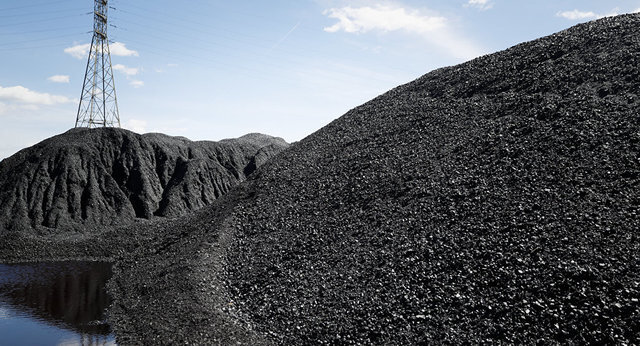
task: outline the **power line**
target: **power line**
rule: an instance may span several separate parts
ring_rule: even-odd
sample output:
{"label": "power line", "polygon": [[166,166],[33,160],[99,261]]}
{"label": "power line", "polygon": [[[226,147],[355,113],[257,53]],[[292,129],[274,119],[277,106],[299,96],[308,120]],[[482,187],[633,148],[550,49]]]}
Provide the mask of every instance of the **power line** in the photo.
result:
{"label": "power line", "polygon": [[16,7],[0,8],[0,11],[4,12],[5,11],[9,11],[18,9],[31,8],[36,7],[40,7],[44,5],[51,5],[61,3],[65,3],[69,1],[67,0],[60,0],[58,1],[47,1],[45,2],[28,5],[20,6]]}
{"label": "power line", "polygon": [[73,33],[75,34],[62,35],[50,37],[36,39],[30,40],[26,40],[16,41],[12,42],[0,43],[0,46],[10,46],[10,45],[26,43],[35,42],[46,41],[55,39],[60,38],[68,37],[77,36],[83,35],[85,33]]}
{"label": "power line", "polygon": [[[118,11],[138,17],[146,19],[149,23],[125,19],[121,19],[125,24],[135,26],[139,28],[136,32],[162,32],[166,35],[171,35],[180,36],[184,42],[184,37],[175,30],[170,31],[165,28],[169,27],[174,28],[180,28],[201,35],[208,31],[215,30],[215,38],[233,42],[235,45],[226,45],[222,44],[218,41],[215,42],[192,37],[188,37],[190,41],[197,41],[212,45],[228,47],[232,49],[236,47],[236,43],[243,41],[248,43],[249,47],[260,47],[268,51],[272,51],[273,44],[265,42],[264,38],[232,30],[222,27],[205,24],[190,20],[182,20],[190,24],[186,25],[170,20],[160,19],[154,16],[151,16],[126,10],[118,9]],[[319,55],[326,53],[311,46],[304,47],[304,52],[314,52]],[[289,55],[298,55],[299,51],[291,51],[279,45],[278,50]],[[250,40],[238,40],[239,35]],[[223,30],[231,35],[224,35],[219,33]],[[302,26],[297,26],[296,31],[300,30]],[[127,3],[128,6],[135,7],[137,6]],[[150,11],[153,12],[165,14],[159,11]],[[182,19],[173,17],[171,18],[181,20]],[[272,42],[276,43],[277,39]],[[161,24],[159,26],[153,24]],[[262,28],[257,29],[262,30]]]}
{"label": "power line", "polygon": [[16,23],[4,24],[0,24],[0,27],[12,27],[26,24],[30,24],[48,22],[69,18],[75,18],[81,16],[87,16],[90,14],[84,13],[83,14],[77,15],[62,16],[53,18],[34,20],[24,22]]}
{"label": "power line", "polygon": [[46,48],[60,47],[60,44],[54,44],[50,45],[41,45],[24,47],[4,48],[0,48],[0,51],[12,52],[18,50],[32,50]]}
{"label": "power line", "polygon": [[[115,10],[125,16],[117,16],[119,22],[127,26],[135,26],[137,29],[130,31],[144,35],[144,40],[136,40],[127,35],[126,42],[147,48],[143,52],[167,58],[191,61],[198,63],[200,68],[213,68],[210,64],[226,69],[230,68],[246,72],[254,78],[265,74],[265,70],[258,68],[252,68],[245,64],[240,66],[236,64],[223,62],[219,57],[234,57],[247,60],[251,66],[255,64],[268,65],[284,71],[300,63],[300,59],[292,59],[292,57],[306,57],[299,51],[293,51],[281,48],[277,50],[288,54],[277,57],[277,62],[272,59],[272,43],[265,43],[265,39],[224,28],[218,27],[192,20],[185,20],[170,14],[153,9],[139,7],[127,2]],[[342,81],[352,78],[357,78],[356,74],[336,70],[328,79]],[[321,57],[325,52],[309,47],[305,47],[304,52],[314,51],[318,53],[315,57]],[[249,51],[245,53],[239,50],[237,43],[242,42]],[[182,47],[178,50],[167,48],[167,43]],[[192,36],[185,37],[184,30],[197,34]],[[231,41],[235,44],[222,44],[219,39]],[[230,32],[231,36],[219,35],[220,31]],[[208,34],[204,39],[204,34],[213,30],[217,33],[213,35]],[[128,19],[129,15],[144,19],[142,20]],[[251,40],[238,40],[239,35]],[[144,13],[139,13],[131,8],[144,10]],[[385,79],[372,78],[384,82],[389,82]],[[128,31],[119,24],[119,30]],[[163,18],[159,18],[152,13],[160,14]],[[207,39],[214,36],[217,41]],[[265,52],[258,52],[261,48]],[[171,40],[170,36],[177,37]],[[293,63],[285,63],[286,60]]]}
{"label": "power line", "polygon": [[[169,13],[153,9],[149,9],[141,7],[131,3],[132,2],[127,2],[126,5],[127,6],[141,10],[145,12],[153,12],[165,16],[169,18],[177,19],[185,22],[190,23],[198,24],[204,26],[209,26],[212,24],[210,23],[194,22],[190,20],[184,20],[180,18],[176,18],[175,13]],[[206,3],[209,5],[217,8],[221,10],[220,13],[228,13],[232,12],[245,17],[250,17],[258,19],[271,19],[270,17],[254,14],[256,13],[250,13],[233,10],[228,7],[221,6],[217,6],[213,3]],[[186,6],[182,8],[186,10],[186,11],[196,15],[202,16],[203,11],[190,11],[191,6]]]}
{"label": "power line", "polygon": [[[161,19],[154,17],[149,16],[145,14],[135,13],[127,10],[117,9],[118,11],[142,18],[147,19],[152,22],[160,22],[169,25],[173,27],[178,27],[197,33],[201,34],[205,32],[202,28],[213,29],[217,31],[225,31],[237,36],[239,35],[254,39],[257,41],[261,39],[258,37],[235,31],[232,31],[222,27],[215,27],[209,24],[198,23],[194,21],[182,20],[179,18],[173,18],[191,24],[196,24],[197,26],[190,25],[186,25],[182,24],[175,20],[167,20]],[[142,25],[138,22],[124,20],[127,22]]]}
{"label": "power line", "polygon": [[64,30],[69,30],[71,29],[76,30],[80,30],[85,27],[83,26],[82,28],[78,26],[72,26],[74,27],[53,28],[37,30],[29,31],[22,31],[16,32],[18,31],[10,32],[0,32],[0,35],[19,35],[36,33],[49,32],[56,32]]}
{"label": "power line", "polygon": [[[266,52],[261,53],[255,52],[250,54],[242,53],[236,53],[238,46],[227,45],[195,37],[189,37],[187,44],[184,36],[177,32],[164,29],[167,27],[174,27],[177,25],[167,21],[167,26],[151,26],[140,22],[126,21],[126,23],[142,28],[136,32],[144,34],[146,40],[142,41],[137,41],[128,37],[126,41],[141,46],[151,48],[158,48],[161,53],[156,51],[154,55],[167,56],[165,52],[171,52],[175,53],[177,58],[184,60],[185,56],[196,59],[198,63],[204,62],[213,63],[229,68],[237,69],[237,65],[227,64],[217,61],[213,61],[213,57],[220,56],[243,58],[256,57],[261,56],[266,57],[270,52],[272,45],[267,45],[261,42],[256,43],[252,42],[246,46],[250,48],[262,47]],[[297,64],[299,60],[291,59],[292,56],[304,57],[300,52],[293,52],[289,51],[286,55],[278,58],[278,64],[265,59],[260,60],[260,64],[267,65],[284,70],[288,69],[293,65],[284,63],[284,60]],[[179,51],[169,49],[163,44],[167,42],[177,44],[194,50],[212,54],[206,56],[196,55],[189,53],[185,50]],[[142,15],[135,14],[155,23],[162,23],[165,21]],[[163,43],[161,48],[154,44],[147,38],[154,38]],[[264,70],[248,69],[244,66],[245,69],[254,72],[253,76],[263,74]],[[198,33],[202,33],[202,30],[191,27],[186,27],[186,29]],[[168,36],[175,36],[180,38],[179,40],[169,39]],[[332,78],[329,79],[344,81],[344,78]],[[199,42],[203,44],[193,46],[192,42]],[[381,81],[386,82],[388,81],[377,78],[372,78]],[[161,32],[162,36],[152,34]],[[348,74],[340,73],[347,78]],[[287,50],[280,49],[279,51],[287,52]],[[207,46],[215,48],[213,49],[206,48]],[[237,43],[239,40],[231,40]],[[224,49],[214,49],[219,47]]]}
{"label": "power line", "polygon": [[[156,38],[163,41],[167,40],[167,35],[179,37],[181,40],[169,40],[175,43],[186,46],[192,47],[193,45],[189,44],[185,44],[185,36],[177,32],[165,29],[166,25],[161,27],[149,25],[131,21],[123,21],[128,25],[139,27],[141,29],[135,31],[139,33],[144,33],[145,36]],[[198,42],[213,47],[219,47],[231,49],[237,49],[237,43],[242,42],[235,37],[236,33],[234,33],[234,37],[226,37],[222,35],[216,35],[216,38],[235,43],[234,45],[224,44],[218,41],[214,41],[203,39],[199,37],[189,37],[189,42]],[[266,51],[270,50],[274,46],[271,44],[265,44],[264,41],[254,37],[251,38],[255,38],[255,40],[245,41],[250,48],[261,48]],[[185,29],[201,34],[203,32],[201,29],[189,28]],[[290,51],[279,49],[288,53],[288,55],[299,55],[299,52]],[[162,37],[152,34],[157,32],[162,33]],[[151,20],[154,22],[163,22],[153,19]],[[175,27],[172,23],[167,26]],[[196,47],[195,49],[203,50],[204,49]],[[223,52],[228,54],[228,49]],[[316,50],[315,50],[316,53],[322,53]],[[307,51],[314,51],[312,50],[304,49]],[[252,37],[247,35],[243,36]]]}
{"label": "power line", "polygon": [[33,12],[18,14],[1,15],[0,18],[14,18],[29,17],[33,17],[38,15],[47,14],[53,14],[62,13],[75,12],[84,10],[84,8],[76,9],[78,8],[74,9],[70,9],[54,11],[37,12]]}

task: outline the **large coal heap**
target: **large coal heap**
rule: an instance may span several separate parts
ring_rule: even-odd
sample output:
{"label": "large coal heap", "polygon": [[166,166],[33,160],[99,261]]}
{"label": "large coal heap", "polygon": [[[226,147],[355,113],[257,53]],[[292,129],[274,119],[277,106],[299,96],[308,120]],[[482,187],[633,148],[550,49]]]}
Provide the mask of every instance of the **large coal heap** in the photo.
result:
{"label": "large coal heap", "polygon": [[[203,214],[182,221],[183,239],[164,242],[158,252],[124,261],[115,281],[135,292],[149,293],[148,298],[116,290],[120,307],[129,312],[118,335],[151,342],[154,337],[202,342],[208,337],[220,340],[242,340],[252,333],[255,342],[271,341],[282,344],[411,344],[435,342],[582,343],[640,343],[640,196],[639,191],[640,155],[640,16],[627,15],[595,21],[456,66],[440,69],[393,90],[352,111],[279,155],[239,189]],[[179,298],[170,301],[199,302],[198,308],[171,302],[158,304],[156,296],[171,297],[180,292]],[[219,325],[226,331],[234,325],[245,334],[231,337],[215,332]],[[154,315],[164,322],[151,327]],[[162,314],[171,303],[172,315]],[[180,263],[183,273],[171,269]]]}
{"label": "large coal heap", "polygon": [[137,219],[149,219],[154,216],[175,217],[209,204],[239,183],[269,158],[288,146],[282,139],[256,134],[219,142],[193,142],[184,138],[155,134],[139,135],[126,130],[111,128],[74,129],[23,150],[0,163],[0,227],[10,231],[66,229],[84,230],[96,227],[128,224]]}

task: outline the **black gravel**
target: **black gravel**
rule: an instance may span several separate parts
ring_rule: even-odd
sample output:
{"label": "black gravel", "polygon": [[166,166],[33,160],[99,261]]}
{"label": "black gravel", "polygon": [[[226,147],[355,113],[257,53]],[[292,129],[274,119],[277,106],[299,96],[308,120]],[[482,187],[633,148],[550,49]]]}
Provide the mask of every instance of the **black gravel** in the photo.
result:
{"label": "black gravel", "polygon": [[355,109],[279,157],[251,182],[255,196],[233,215],[237,238],[228,257],[229,271],[226,282],[249,322],[281,343],[409,344],[433,341],[462,342],[640,342],[639,204],[640,140],[639,90],[640,18],[634,15],[591,23],[458,66],[438,70]]}
{"label": "black gravel", "polygon": [[393,90],[352,111],[267,162],[245,182],[207,207],[181,218],[139,227],[142,235],[119,259],[110,288],[115,298],[111,319],[119,344],[286,344],[569,343],[640,344],[640,196],[638,188],[640,172],[640,15],[625,15],[596,21],[457,66],[440,69]]}
{"label": "black gravel", "polygon": [[474,343],[640,343],[640,206],[639,181],[640,167],[640,16],[627,15],[596,21],[457,66],[440,69],[385,94],[353,110],[271,160],[246,182],[209,208],[156,231],[173,234],[119,263],[112,288],[117,300],[113,317],[119,343],[186,343],[367,344]]}
{"label": "black gravel", "polygon": [[111,128],[74,129],[23,150],[0,163],[0,234],[61,234],[71,230],[86,233],[95,233],[95,227],[128,225],[140,219],[151,219],[156,216],[175,217],[208,205],[243,180],[269,158],[288,146],[282,139],[256,134],[247,135],[240,138],[213,142],[205,141],[193,142],[181,137],[171,137],[160,134],[139,135],[126,130]]}

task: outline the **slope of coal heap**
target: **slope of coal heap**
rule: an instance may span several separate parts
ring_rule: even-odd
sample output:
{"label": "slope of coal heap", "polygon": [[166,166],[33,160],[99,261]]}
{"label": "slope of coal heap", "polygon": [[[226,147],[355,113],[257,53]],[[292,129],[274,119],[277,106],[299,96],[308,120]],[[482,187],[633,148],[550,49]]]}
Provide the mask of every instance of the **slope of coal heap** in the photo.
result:
{"label": "slope of coal heap", "polygon": [[111,128],[94,129],[74,129],[44,141],[0,162],[0,227],[10,231],[38,229],[72,229],[81,230],[93,227],[128,224],[137,218],[149,219],[154,216],[175,217],[209,204],[243,180],[267,159],[288,146],[283,140],[255,133],[240,138],[215,142],[193,142],[184,138],[155,134],[139,135],[126,130]]}
{"label": "slope of coal heap", "polygon": [[182,239],[159,240],[160,248],[145,252],[119,263],[116,278],[116,330],[120,341],[265,342],[284,344],[410,344],[434,342],[583,343],[640,343],[640,155],[640,16],[627,15],[595,21],[456,66],[440,69],[393,90],[352,111],[277,156],[237,189],[206,210],[170,226],[183,229]]}

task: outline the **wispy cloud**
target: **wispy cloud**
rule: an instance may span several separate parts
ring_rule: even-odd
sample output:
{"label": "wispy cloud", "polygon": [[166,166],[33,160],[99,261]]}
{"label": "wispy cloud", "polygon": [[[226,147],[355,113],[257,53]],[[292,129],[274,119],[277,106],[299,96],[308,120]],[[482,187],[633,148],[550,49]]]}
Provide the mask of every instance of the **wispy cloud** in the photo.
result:
{"label": "wispy cloud", "polygon": [[131,80],[129,84],[135,88],[139,88],[144,86],[144,81],[136,80]]}
{"label": "wispy cloud", "polygon": [[446,26],[446,18],[438,16],[426,16],[422,15],[417,11],[408,10],[404,8],[379,5],[374,7],[367,7],[353,8],[351,7],[335,8],[330,9],[324,12],[328,17],[337,19],[339,21],[331,26],[324,29],[325,31],[334,33],[342,30],[349,33],[365,33],[373,30],[390,31],[404,30],[408,32],[423,34],[429,33]]}
{"label": "wispy cloud", "polygon": [[129,80],[129,84],[135,88],[139,88],[144,86],[144,82],[140,80],[132,79],[132,77],[138,75],[141,70],[140,68],[136,68],[128,67],[124,65],[120,64],[115,64],[117,65],[113,65],[113,69],[122,73],[126,76],[127,80]]}
{"label": "wispy cloud", "polygon": [[56,75],[49,77],[48,80],[55,83],[69,83],[70,81],[70,77],[67,75]]}
{"label": "wispy cloud", "polygon": [[117,71],[119,71],[123,73],[127,76],[133,76],[138,74],[139,72],[139,68],[134,68],[128,67],[124,65],[120,64],[115,64],[117,65],[113,65],[113,69]]}
{"label": "wispy cloud", "polygon": [[[124,43],[120,42],[115,42],[110,45],[110,51],[111,55],[116,56],[121,56],[125,57],[132,56],[139,56],[138,52],[134,50],[128,49]],[[90,44],[79,44],[64,49],[64,52],[70,55],[75,58],[80,59],[86,58],[89,53],[91,46]]]}
{"label": "wispy cloud", "polygon": [[473,43],[455,33],[447,18],[439,15],[427,14],[422,11],[399,6],[385,5],[374,6],[333,8],[325,11],[326,16],[339,20],[334,25],[324,28],[325,32],[335,33],[341,31],[357,34],[375,31],[386,32],[399,31],[419,35],[431,43],[445,49],[447,53],[458,58],[469,59],[481,55],[482,51]]}
{"label": "wispy cloud", "polygon": [[587,20],[598,19],[611,16],[615,16],[619,14],[619,8],[613,8],[610,13],[605,14],[601,14],[591,11],[583,11],[576,9],[569,11],[561,11],[555,14],[556,16],[564,18],[570,20]]}
{"label": "wispy cloud", "polygon": [[[27,114],[28,112],[39,111],[43,105],[39,104],[32,104],[17,102],[12,102],[10,101],[7,103],[0,102],[0,115],[9,115],[13,114],[14,116],[18,114]],[[50,104],[45,106],[51,106]],[[9,100],[4,100],[7,101]]]}
{"label": "wispy cloud", "polygon": [[143,120],[133,119],[128,119],[123,125],[124,128],[134,132],[139,133],[141,134],[146,132],[147,122]]}
{"label": "wispy cloud", "polygon": [[29,105],[52,105],[70,103],[74,102],[73,100],[65,96],[55,95],[33,91],[22,86],[6,87],[0,86],[0,100],[11,102],[17,102]]}
{"label": "wispy cloud", "polygon": [[[169,69],[175,68],[179,66],[178,64],[174,63],[167,63],[166,66]],[[163,73],[167,71],[163,68],[157,68],[154,70],[158,73]]]}
{"label": "wispy cloud", "polygon": [[495,5],[489,0],[469,0],[467,4],[465,4],[465,7],[474,7],[479,9],[483,11],[486,10],[490,9]]}

